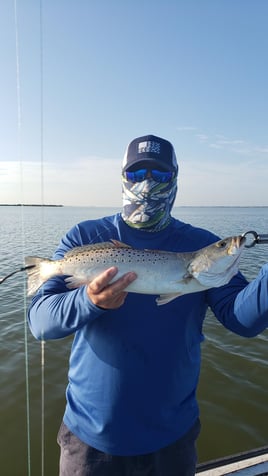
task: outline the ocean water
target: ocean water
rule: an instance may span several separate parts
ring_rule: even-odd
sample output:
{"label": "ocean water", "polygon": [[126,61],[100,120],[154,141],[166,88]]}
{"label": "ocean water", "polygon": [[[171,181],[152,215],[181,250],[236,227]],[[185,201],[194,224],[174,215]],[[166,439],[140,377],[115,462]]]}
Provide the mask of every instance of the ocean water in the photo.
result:
{"label": "ocean water", "polygon": [[[25,310],[27,306],[25,275],[21,273],[12,277],[0,286],[0,375],[1,379],[0,446],[0,468],[2,476],[38,476],[42,474],[49,476],[57,475],[59,453],[56,438],[64,410],[68,363],[72,338],[44,343],[44,361],[42,361],[41,344],[33,338],[25,323]],[[209,311],[204,326],[205,341],[202,346],[202,367],[198,392],[201,413],[202,431],[198,442],[199,462],[267,445],[268,439],[268,331],[252,339],[245,339],[231,333],[222,327]],[[31,254],[50,257],[62,235],[77,222],[110,214],[118,210],[105,208],[47,207],[0,207],[0,276],[4,276],[23,264],[23,256]],[[224,237],[255,229],[259,234],[268,233],[268,208],[220,208],[216,207],[202,208],[183,207],[174,209],[173,215],[182,220],[208,229]],[[241,269],[249,281],[254,279],[263,264],[268,261],[268,245],[263,244],[244,251],[241,261]],[[44,409],[41,405],[44,394]]]}

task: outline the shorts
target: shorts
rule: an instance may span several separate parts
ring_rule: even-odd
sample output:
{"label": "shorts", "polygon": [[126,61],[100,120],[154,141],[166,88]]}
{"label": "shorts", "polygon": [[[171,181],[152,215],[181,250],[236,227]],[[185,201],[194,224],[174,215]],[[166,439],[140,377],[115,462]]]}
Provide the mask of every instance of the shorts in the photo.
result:
{"label": "shorts", "polygon": [[162,476],[193,476],[195,472],[197,460],[196,441],[200,431],[200,421],[198,419],[192,428],[181,438],[172,444],[155,452],[141,455],[129,456],[116,456],[104,453],[86,444],[78,439],[68,428],[63,422],[58,433],[58,443],[61,448],[59,476]]}

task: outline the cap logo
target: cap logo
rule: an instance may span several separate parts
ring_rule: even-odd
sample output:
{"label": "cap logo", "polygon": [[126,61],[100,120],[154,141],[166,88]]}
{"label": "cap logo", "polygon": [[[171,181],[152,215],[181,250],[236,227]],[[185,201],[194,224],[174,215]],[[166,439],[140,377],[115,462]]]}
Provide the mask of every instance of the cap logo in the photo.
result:
{"label": "cap logo", "polygon": [[138,153],[142,153],[146,152],[149,153],[153,153],[160,154],[160,144],[159,142],[151,141],[143,141],[145,142],[140,142],[138,146]]}

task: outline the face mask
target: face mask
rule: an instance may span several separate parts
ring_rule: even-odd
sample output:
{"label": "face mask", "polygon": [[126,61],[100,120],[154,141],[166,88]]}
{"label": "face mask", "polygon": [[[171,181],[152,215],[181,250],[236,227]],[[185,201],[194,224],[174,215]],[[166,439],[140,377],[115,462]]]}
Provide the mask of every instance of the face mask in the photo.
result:
{"label": "face mask", "polygon": [[130,226],[139,229],[151,232],[159,231],[165,227],[170,223],[171,217],[170,213],[176,197],[177,189],[177,174],[169,183],[159,183],[150,178],[147,179],[141,182],[135,182],[135,183],[128,181],[123,177],[123,209],[122,216],[125,222]]}

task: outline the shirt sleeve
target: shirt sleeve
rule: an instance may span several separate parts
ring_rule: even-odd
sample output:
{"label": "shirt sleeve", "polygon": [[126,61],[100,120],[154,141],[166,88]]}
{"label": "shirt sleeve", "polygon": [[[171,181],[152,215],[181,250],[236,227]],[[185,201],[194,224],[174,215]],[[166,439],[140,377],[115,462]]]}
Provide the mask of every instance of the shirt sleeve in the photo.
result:
{"label": "shirt sleeve", "polygon": [[268,263],[260,271],[258,275],[252,282],[248,283],[240,272],[226,285],[220,288],[215,288],[208,291],[208,303],[218,320],[228,329],[244,337],[253,337],[264,331],[268,326]]}
{"label": "shirt sleeve", "polygon": [[33,299],[28,311],[28,320],[30,329],[33,335],[38,339],[42,339],[46,340],[62,338],[67,336],[75,332],[82,327],[95,319],[106,311],[94,305],[89,299],[86,292],[86,286],[81,287],[71,291],[67,290],[63,290],[64,283],[60,283],[61,278],[53,278],[45,285]]}
{"label": "shirt sleeve", "polygon": [[234,303],[234,312],[238,320],[246,329],[255,329],[255,334],[259,333],[268,327],[268,263],[261,268],[261,269],[256,279],[246,286],[237,296]]}
{"label": "shirt sleeve", "polygon": [[[74,290],[69,290],[65,284],[64,277],[56,277],[50,279],[41,287],[39,291],[33,298],[28,310],[28,320],[30,329],[32,333],[36,338],[45,340],[62,338],[75,332],[82,327],[95,319],[106,311],[94,305],[87,296],[85,285]],[[81,241],[78,227],[74,227],[61,241],[54,255],[53,259],[61,259],[65,253],[75,246],[80,246],[83,244]]]}

